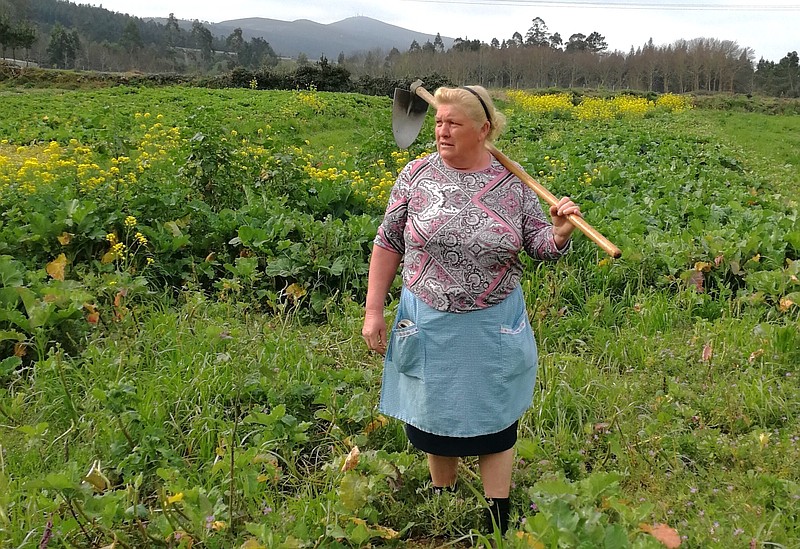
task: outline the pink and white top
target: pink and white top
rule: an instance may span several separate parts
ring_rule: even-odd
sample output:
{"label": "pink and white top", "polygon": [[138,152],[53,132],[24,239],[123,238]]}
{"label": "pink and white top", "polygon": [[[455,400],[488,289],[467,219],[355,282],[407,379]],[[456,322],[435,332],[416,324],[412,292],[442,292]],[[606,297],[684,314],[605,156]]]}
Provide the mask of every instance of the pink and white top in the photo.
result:
{"label": "pink and white top", "polygon": [[502,301],[517,287],[523,270],[518,253],[524,249],[531,257],[542,260],[555,260],[569,250],[569,243],[560,249],[555,245],[551,225],[543,211],[536,194],[494,158],[488,169],[477,172],[461,172],[445,166],[438,152],[405,165],[394,185],[384,219],[378,230],[375,240],[376,245],[404,256],[402,275],[405,286],[425,303],[437,310],[451,312],[467,312],[489,307]]}

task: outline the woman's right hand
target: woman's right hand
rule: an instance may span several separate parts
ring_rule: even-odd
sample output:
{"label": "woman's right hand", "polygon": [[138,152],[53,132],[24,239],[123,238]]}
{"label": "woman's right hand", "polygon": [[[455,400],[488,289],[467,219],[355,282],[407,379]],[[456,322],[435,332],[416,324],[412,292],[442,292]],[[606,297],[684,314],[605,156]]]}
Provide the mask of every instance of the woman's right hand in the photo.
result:
{"label": "woman's right hand", "polygon": [[365,308],[365,316],[362,331],[362,335],[369,349],[384,355],[388,344],[387,335],[387,326],[384,316],[384,305],[388,292],[397,272],[402,256],[379,246],[374,246],[370,261],[368,287]]}
{"label": "woman's right hand", "polygon": [[384,355],[386,351],[387,341],[387,325],[382,311],[379,312],[367,310],[365,314],[364,323],[362,329],[362,336],[370,350]]}

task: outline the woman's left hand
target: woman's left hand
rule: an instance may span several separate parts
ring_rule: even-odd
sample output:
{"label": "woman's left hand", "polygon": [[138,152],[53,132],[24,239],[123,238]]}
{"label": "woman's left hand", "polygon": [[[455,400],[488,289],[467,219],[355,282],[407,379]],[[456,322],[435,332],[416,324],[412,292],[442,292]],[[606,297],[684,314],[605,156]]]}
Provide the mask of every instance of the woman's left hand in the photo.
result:
{"label": "woman's left hand", "polygon": [[553,233],[556,245],[561,248],[568,242],[575,227],[567,218],[568,215],[573,215],[582,216],[579,206],[572,201],[569,197],[562,197],[558,203],[550,208],[550,213],[553,225]]}

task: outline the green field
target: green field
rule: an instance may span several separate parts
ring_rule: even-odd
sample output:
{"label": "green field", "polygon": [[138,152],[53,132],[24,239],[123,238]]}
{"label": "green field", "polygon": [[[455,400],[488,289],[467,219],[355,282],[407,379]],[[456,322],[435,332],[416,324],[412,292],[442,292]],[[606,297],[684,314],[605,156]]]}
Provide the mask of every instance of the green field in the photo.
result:
{"label": "green field", "polygon": [[[364,348],[360,334],[369,250],[394,177],[409,159],[432,149],[432,116],[412,150],[400,152],[391,141],[391,99],[329,93],[122,87],[95,91],[1,90],[0,147],[0,547],[243,547],[488,546],[476,465],[464,463],[457,493],[434,497],[428,489],[427,460],[407,443],[400,424],[377,414],[381,361]],[[510,125],[497,146],[558,195],[568,195],[581,204],[587,220],[623,250],[622,259],[609,259],[585,237],[577,237],[571,254],[556,264],[529,264],[522,284],[542,360],[533,406],[521,421],[507,547],[664,547],[663,536],[678,535],[684,547],[800,547],[800,233],[798,210],[800,117],[676,108],[622,98],[575,107],[548,98],[497,93]],[[357,467],[341,471],[352,447],[361,449]]]}

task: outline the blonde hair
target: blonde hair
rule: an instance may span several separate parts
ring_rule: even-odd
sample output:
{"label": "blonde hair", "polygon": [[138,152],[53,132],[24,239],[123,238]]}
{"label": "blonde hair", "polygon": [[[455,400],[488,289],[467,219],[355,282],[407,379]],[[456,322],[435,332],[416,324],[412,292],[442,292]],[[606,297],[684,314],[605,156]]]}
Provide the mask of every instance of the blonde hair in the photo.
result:
{"label": "blonde hair", "polygon": [[500,135],[506,124],[506,118],[503,113],[497,110],[488,92],[484,87],[478,85],[458,88],[441,87],[436,90],[434,95],[437,105],[454,105],[461,109],[475,123],[478,128],[484,124],[488,117],[490,124],[490,129],[486,139],[491,142]]}

